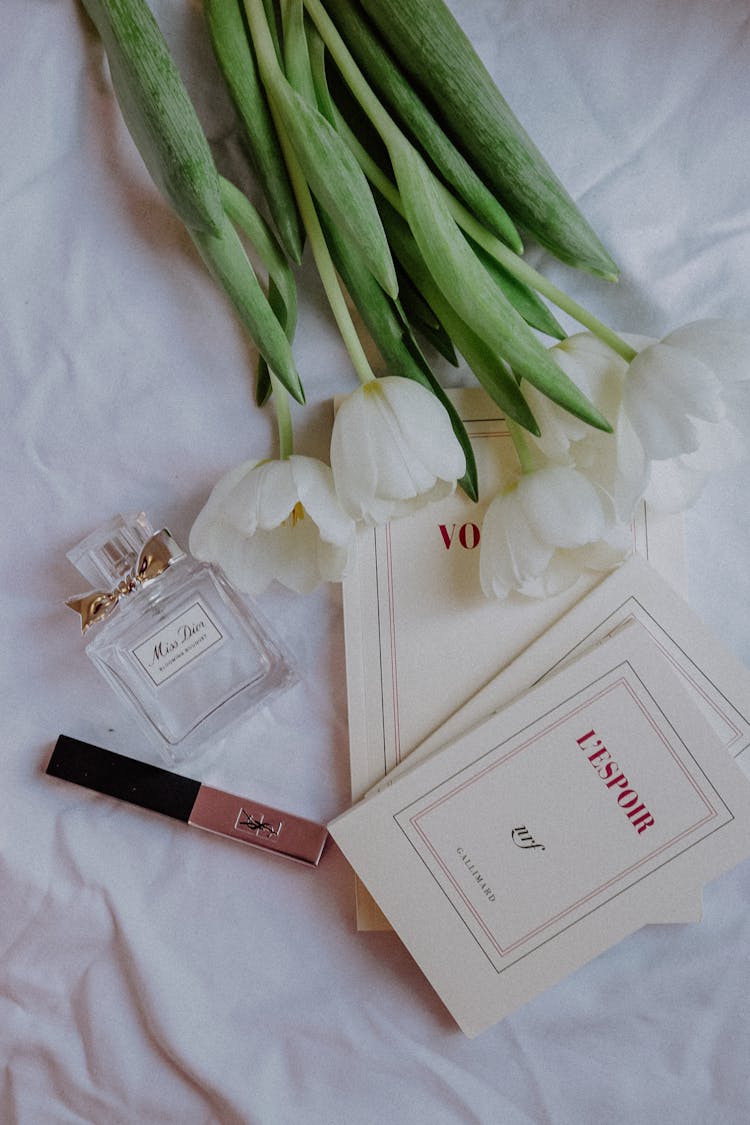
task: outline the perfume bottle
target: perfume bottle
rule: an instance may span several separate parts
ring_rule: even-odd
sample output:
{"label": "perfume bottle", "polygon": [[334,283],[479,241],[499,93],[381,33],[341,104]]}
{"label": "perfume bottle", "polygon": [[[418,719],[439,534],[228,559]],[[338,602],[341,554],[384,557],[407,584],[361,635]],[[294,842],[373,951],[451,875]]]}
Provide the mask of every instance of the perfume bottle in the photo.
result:
{"label": "perfume bottle", "polygon": [[153,737],[164,758],[173,765],[186,761],[210,739],[225,735],[229,727],[265,700],[297,679],[292,662],[281,644],[235,592],[219,568],[195,560],[182,551],[166,529],[156,532],[144,513],[118,517],[85,539],[66,556],[95,590],[66,602],[81,615],[83,631],[92,636],[86,647],[87,655],[120,697],[132,706],[145,732]]}

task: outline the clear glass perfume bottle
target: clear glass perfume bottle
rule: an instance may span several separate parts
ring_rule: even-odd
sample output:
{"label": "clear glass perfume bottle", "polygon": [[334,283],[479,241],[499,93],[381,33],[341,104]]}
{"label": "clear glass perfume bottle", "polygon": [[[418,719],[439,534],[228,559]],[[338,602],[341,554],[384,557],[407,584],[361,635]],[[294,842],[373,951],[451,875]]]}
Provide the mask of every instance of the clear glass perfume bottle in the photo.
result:
{"label": "clear glass perfume bottle", "polygon": [[165,529],[156,533],[144,513],[121,516],[95,531],[67,554],[70,561],[95,589],[91,593],[70,599],[67,604],[81,613],[84,632],[92,631],[86,651],[93,663],[119,695],[134,708],[144,730],[154,739],[164,758],[174,765],[186,761],[211,738],[225,734],[230,726],[271,695],[290,685],[296,678],[293,665],[283,647],[234,590],[219,569],[192,559],[182,551]]}

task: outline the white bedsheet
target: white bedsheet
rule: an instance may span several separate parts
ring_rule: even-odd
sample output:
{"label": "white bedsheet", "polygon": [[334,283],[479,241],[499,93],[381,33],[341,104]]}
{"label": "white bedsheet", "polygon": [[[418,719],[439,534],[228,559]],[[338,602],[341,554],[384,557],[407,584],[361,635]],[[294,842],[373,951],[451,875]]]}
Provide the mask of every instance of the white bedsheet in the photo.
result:
{"label": "white bedsheet", "polygon": [[[3,0],[0,16],[0,346],[3,508],[0,775],[0,1122],[4,1125],[272,1125],[398,1121],[434,1125],[571,1125],[744,1123],[750,1118],[749,1035],[750,864],[707,887],[703,924],[648,926],[472,1042],[463,1038],[394,934],[355,933],[351,871],[333,846],[317,871],[304,869],[45,777],[42,769],[60,730],[144,759],[154,754],[86,659],[75,619],[62,602],[82,587],[64,552],[114,512],[142,507],[182,541],[216,478],[239,460],[274,455],[274,419],[253,407],[249,346],[182,229],[158,198],[121,121],[98,41],[75,0]],[[656,335],[701,316],[747,317],[750,306],[750,18],[745,0],[459,0],[452,3],[513,106],[623,267],[618,288],[577,275],[538,252],[533,260],[616,327]],[[218,754],[194,767],[204,780],[325,822],[348,804],[347,729],[340,589],[330,585],[305,598],[273,589],[259,603],[296,652],[303,678]],[[717,476],[687,518],[690,601],[740,658],[750,661],[748,467]],[[311,405],[294,411],[298,451],[326,456],[332,397],[355,383],[310,264],[300,274],[300,322],[295,349]],[[199,0],[154,2],[223,169],[249,186],[234,121],[207,46]]]}

